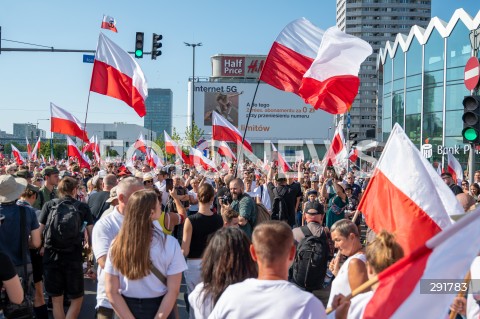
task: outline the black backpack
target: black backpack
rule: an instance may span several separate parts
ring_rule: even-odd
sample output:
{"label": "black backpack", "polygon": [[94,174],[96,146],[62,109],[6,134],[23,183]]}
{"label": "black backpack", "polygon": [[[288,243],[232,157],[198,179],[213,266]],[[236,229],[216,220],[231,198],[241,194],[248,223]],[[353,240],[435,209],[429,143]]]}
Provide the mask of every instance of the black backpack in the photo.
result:
{"label": "black backpack", "polygon": [[327,264],[329,256],[329,249],[327,241],[327,236],[323,228],[319,237],[313,235],[307,226],[299,227],[305,236],[298,245],[294,261],[292,265],[292,281],[297,285],[310,292],[322,288],[327,270]]}
{"label": "black backpack", "polygon": [[274,220],[288,221],[289,220],[289,216],[287,204],[284,197],[288,190],[288,187],[284,187],[281,193],[279,193],[277,188],[274,188],[273,191],[274,197],[272,207],[272,214],[271,219]]}
{"label": "black backpack", "polygon": [[78,206],[82,203],[74,200],[67,199],[59,200],[54,198],[50,213],[48,216],[44,232],[45,247],[60,252],[73,252],[76,247],[81,246],[83,235],[83,218]]}

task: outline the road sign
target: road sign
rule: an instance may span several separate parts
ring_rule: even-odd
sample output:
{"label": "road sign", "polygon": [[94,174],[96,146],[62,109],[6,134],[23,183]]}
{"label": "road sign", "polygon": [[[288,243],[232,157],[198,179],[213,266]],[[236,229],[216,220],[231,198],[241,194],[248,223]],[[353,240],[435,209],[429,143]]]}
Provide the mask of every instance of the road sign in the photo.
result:
{"label": "road sign", "polygon": [[350,113],[347,113],[347,128],[350,129],[351,127],[351,118]]}
{"label": "road sign", "polygon": [[477,57],[471,57],[467,62],[464,71],[464,81],[465,85],[468,90],[474,90],[477,85],[479,81],[480,75],[480,65]]}
{"label": "road sign", "polygon": [[93,55],[88,55],[84,54],[83,57],[83,62],[86,63],[94,63],[94,60],[95,56]]}

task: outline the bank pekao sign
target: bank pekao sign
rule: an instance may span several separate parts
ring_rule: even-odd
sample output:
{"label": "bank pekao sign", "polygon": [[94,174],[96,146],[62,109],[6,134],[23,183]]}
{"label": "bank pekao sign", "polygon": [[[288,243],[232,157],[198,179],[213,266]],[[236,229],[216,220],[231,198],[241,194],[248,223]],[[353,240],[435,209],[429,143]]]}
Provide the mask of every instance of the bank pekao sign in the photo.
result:
{"label": "bank pekao sign", "polygon": [[[468,155],[469,151],[470,151],[471,147],[469,144],[463,145],[455,145],[451,147],[446,147],[442,145],[437,145],[435,148],[432,144],[426,143],[421,146],[421,152],[426,159],[432,158],[434,150],[437,155],[445,155],[449,152],[454,155]],[[476,149],[474,154],[480,154],[480,150]]]}

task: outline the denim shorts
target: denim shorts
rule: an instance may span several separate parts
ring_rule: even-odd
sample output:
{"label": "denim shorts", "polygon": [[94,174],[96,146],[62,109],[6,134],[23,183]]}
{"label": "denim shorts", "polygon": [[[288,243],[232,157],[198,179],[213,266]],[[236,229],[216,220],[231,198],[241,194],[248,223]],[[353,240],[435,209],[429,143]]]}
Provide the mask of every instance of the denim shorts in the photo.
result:
{"label": "denim shorts", "polygon": [[132,298],[123,296],[124,299],[129,309],[133,315],[137,319],[149,319],[154,318],[159,309],[161,303],[163,299],[163,296],[154,298]]}

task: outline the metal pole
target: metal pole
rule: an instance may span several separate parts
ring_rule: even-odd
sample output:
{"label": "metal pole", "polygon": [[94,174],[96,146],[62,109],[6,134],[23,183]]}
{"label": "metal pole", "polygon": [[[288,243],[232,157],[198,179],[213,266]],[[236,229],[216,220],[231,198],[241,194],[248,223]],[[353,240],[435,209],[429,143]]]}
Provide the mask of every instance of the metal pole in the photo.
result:
{"label": "metal pole", "polygon": [[193,67],[192,76],[192,127],[193,129],[194,117],[194,111],[195,105],[194,107],[195,101],[195,97],[194,99],[195,91],[195,49],[196,45],[194,44],[192,45],[193,49],[193,58],[192,69]]}

